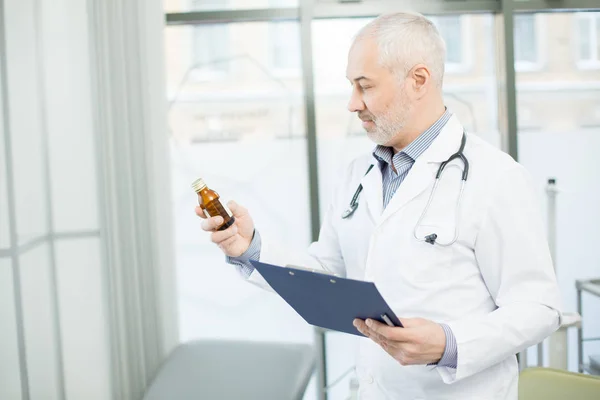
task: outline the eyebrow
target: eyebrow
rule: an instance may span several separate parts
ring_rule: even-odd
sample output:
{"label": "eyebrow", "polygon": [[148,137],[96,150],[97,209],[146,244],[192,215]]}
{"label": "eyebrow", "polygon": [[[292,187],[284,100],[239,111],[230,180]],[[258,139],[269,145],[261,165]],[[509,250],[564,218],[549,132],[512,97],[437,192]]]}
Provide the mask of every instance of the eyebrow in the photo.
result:
{"label": "eyebrow", "polygon": [[347,78],[349,81],[358,82],[362,80],[372,80],[369,78],[364,76],[360,76],[351,80],[347,76]]}

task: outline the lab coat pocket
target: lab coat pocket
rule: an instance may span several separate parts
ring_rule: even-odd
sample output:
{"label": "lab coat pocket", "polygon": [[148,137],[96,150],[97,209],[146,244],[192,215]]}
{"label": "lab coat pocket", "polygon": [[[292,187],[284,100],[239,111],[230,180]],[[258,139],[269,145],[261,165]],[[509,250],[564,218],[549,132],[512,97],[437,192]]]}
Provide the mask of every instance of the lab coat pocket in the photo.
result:
{"label": "lab coat pocket", "polygon": [[[422,225],[416,230],[416,235],[419,239],[413,238],[413,244],[408,251],[410,254],[410,259],[414,260],[408,273],[411,279],[416,283],[433,283],[441,279],[446,280],[451,278],[452,274],[451,268],[453,251],[453,245],[448,246],[444,246],[439,243],[448,243],[453,239],[454,231],[450,232],[441,226],[431,225]],[[434,244],[421,240],[429,235],[437,235]]]}

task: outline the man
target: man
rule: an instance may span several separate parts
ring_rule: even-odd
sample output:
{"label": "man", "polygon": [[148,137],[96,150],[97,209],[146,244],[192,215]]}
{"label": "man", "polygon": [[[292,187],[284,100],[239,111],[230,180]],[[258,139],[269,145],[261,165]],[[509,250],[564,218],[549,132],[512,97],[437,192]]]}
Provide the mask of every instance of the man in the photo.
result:
{"label": "man", "polygon": [[[391,328],[376,321],[354,321],[356,328],[369,339],[361,339],[357,355],[357,373],[359,377],[361,398],[420,399],[517,399],[518,371],[515,354],[549,336],[560,325],[560,298],[533,186],[526,171],[513,159],[473,135],[467,135],[457,118],[445,108],[442,94],[445,54],[445,45],[434,25],[421,15],[398,13],[379,17],[362,29],[355,39],[348,55],[347,77],[353,88],[347,109],[357,113],[369,138],[377,145],[372,153],[353,161],[339,183],[321,229],[319,240],[311,245],[307,253],[284,252],[270,240],[260,237],[247,210],[232,201],[229,206],[236,218],[235,225],[224,231],[214,231],[223,220],[219,217],[207,219],[198,208],[204,230],[251,282],[267,286],[248,261],[254,259],[280,265],[292,264],[318,268],[355,279],[373,280],[404,326]],[[434,181],[441,164],[462,148],[467,162],[455,157],[445,168],[434,190]],[[342,217],[359,185],[363,188],[352,216]]]}

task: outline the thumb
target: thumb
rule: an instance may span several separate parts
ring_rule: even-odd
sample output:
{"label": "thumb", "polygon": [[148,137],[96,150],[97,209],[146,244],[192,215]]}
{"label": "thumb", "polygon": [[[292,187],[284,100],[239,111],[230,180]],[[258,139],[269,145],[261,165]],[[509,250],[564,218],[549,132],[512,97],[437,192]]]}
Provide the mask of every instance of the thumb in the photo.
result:
{"label": "thumb", "polygon": [[230,210],[235,217],[241,217],[246,215],[248,210],[234,201],[230,201],[226,204]]}

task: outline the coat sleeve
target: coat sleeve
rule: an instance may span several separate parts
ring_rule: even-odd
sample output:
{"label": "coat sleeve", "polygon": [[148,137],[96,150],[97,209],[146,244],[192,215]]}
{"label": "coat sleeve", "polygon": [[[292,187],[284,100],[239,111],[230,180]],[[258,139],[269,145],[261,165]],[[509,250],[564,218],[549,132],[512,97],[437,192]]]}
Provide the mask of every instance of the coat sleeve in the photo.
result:
{"label": "coat sleeve", "polygon": [[495,310],[487,315],[468,317],[447,323],[456,337],[458,350],[457,369],[438,368],[443,379],[447,384],[471,376],[514,355],[530,346],[537,344],[559,328],[561,317],[561,300],[540,211],[540,202],[529,175],[521,165],[515,163],[495,182],[488,206],[475,242],[475,257],[486,285],[497,306]]}

